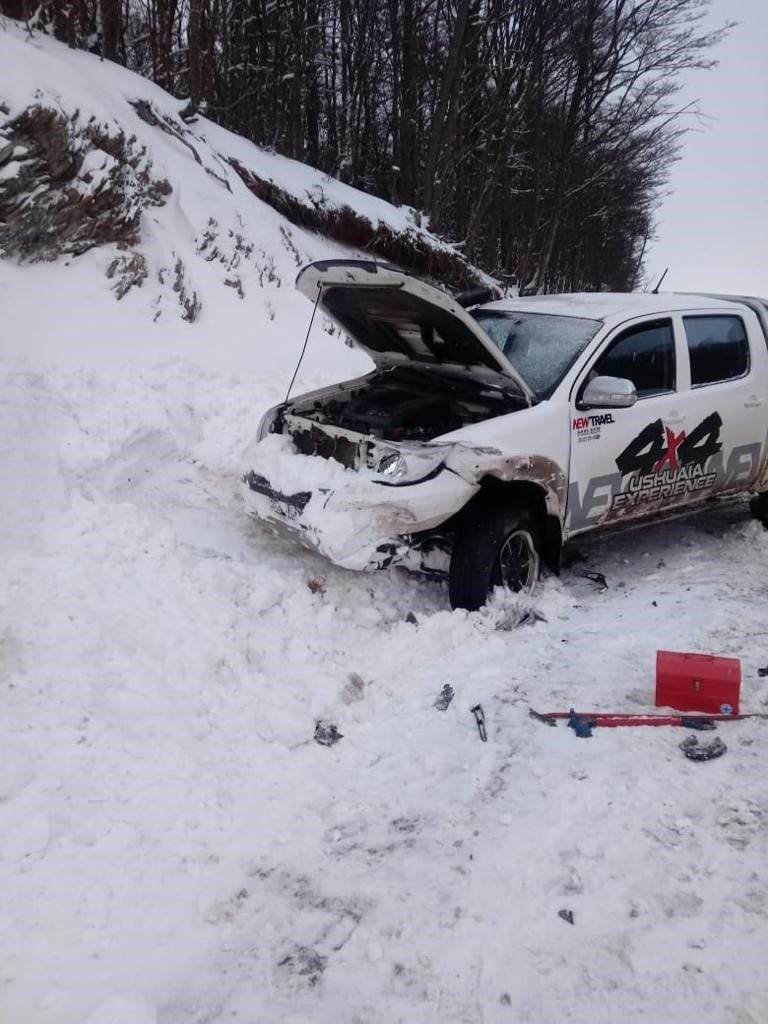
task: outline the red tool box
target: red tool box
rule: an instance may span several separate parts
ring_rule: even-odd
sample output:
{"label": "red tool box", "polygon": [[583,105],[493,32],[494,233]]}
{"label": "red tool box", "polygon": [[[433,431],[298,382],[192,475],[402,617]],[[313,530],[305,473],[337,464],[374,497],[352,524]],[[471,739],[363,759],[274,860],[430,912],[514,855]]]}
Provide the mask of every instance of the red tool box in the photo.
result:
{"label": "red tool box", "polygon": [[670,652],[659,650],[657,654],[655,703],[657,707],[670,707],[680,711],[738,715],[741,678],[741,667],[738,659],[699,654]]}

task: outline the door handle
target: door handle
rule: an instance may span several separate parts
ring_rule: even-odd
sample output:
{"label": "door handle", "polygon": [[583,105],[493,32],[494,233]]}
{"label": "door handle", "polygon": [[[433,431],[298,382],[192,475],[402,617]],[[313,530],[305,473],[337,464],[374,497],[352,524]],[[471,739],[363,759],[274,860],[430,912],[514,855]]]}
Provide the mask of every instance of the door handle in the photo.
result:
{"label": "door handle", "polygon": [[744,408],[751,408],[758,407],[763,404],[763,400],[754,394],[744,401]]}
{"label": "door handle", "polygon": [[686,418],[684,414],[673,412],[668,415],[663,417],[664,424],[671,427],[676,427],[682,425]]}

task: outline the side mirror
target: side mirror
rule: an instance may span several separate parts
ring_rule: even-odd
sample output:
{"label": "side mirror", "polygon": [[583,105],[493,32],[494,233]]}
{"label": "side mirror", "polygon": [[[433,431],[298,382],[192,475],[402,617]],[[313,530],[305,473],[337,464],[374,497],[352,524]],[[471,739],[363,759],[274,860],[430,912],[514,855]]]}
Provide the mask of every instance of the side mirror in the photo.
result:
{"label": "side mirror", "polygon": [[627,408],[633,406],[637,400],[637,393],[634,385],[630,380],[611,376],[597,376],[588,383],[581,397],[579,405],[585,408]]}

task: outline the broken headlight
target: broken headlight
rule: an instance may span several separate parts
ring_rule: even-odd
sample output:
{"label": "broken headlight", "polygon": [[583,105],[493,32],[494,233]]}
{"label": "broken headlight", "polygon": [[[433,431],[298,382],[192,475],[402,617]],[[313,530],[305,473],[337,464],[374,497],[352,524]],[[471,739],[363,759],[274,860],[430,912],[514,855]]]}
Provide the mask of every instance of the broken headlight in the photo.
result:
{"label": "broken headlight", "polygon": [[278,418],[282,406],[278,405],[268,409],[258,424],[256,440],[261,442],[272,430],[273,426]]}
{"label": "broken headlight", "polygon": [[442,466],[450,450],[446,447],[428,448],[424,447],[412,448],[402,447],[385,452],[379,460],[375,470],[379,483],[397,485],[417,483],[430,476]]}

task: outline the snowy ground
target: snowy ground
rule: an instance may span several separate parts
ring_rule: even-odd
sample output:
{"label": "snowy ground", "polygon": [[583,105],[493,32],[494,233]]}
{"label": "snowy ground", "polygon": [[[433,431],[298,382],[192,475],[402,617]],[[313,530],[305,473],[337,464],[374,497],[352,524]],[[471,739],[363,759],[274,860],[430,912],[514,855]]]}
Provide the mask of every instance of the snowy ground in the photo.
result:
{"label": "snowy ground", "polygon": [[[189,190],[181,159],[160,151],[177,197],[144,247],[158,261],[172,239],[195,276],[205,306],[195,325],[164,314],[155,324],[149,284],[117,304],[102,273],[113,253],[97,250],[73,262],[25,269],[1,262],[0,469],[0,1015],[1,1024],[278,1024],[285,1022],[584,1024],[766,1024],[765,942],[768,937],[768,721],[732,722],[719,728],[729,752],[717,761],[695,765],[680,754],[681,729],[605,730],[587,741],[530,719],[527,707],[644,710],[652,704],[656,648],[710,651],[742,658],[744,711],[768,711],[766,595],[767,534],[740,503],[681,524],[650,528],[591,548],[558,580],[547,578],[533,602],[545,619],[509,630],[510,610],[450,612],[442,587],[397,573],[367,576],[343,572],[244,519],[236,492],[241,454],[263,409],[281,396],[303,337],[310,307],[289,288],[295,258],[282,243],[279,218],[240,192],[237,212],[276,264],[281,282],[258,288],[255,264],[242,301],[193,252],[211,198],[207,193],[180,213]],[[357,371],[362,359],[319,328],[301,387]],[[320,239],[292,232],[302,260],[336,251]],[[335,723],[344,738],[330,749],[312,740],[317,719]],[[488,720],[488,743],[481,743],[469,708],[480,702]],[[456,690],[447,712],[432,707],[445,682]],[[580,575],[587,568],[606,574],[606,591]],[[0,60],[19,53],[0,32]]]}

